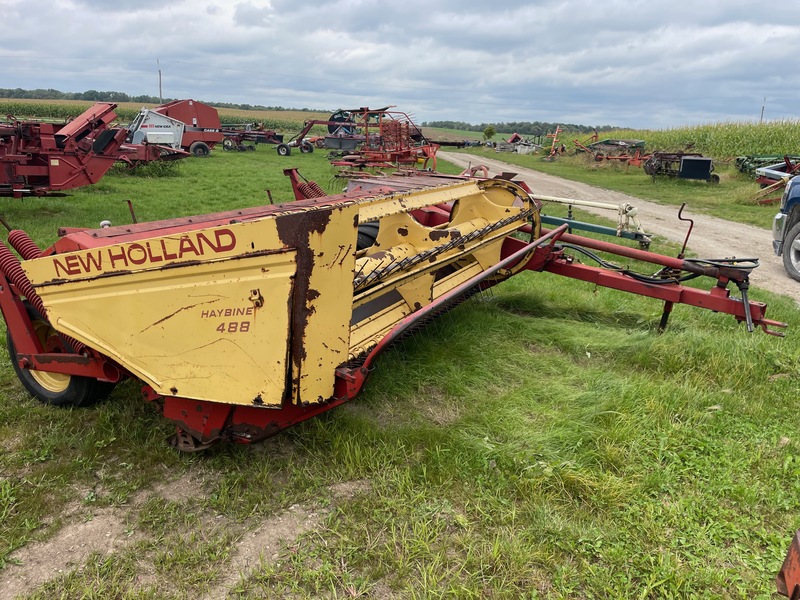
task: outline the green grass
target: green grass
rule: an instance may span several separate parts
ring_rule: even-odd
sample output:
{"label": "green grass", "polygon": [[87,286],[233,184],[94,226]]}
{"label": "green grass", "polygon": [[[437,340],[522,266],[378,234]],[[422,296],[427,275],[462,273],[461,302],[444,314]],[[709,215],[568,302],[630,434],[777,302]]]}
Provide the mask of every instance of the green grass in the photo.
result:
{"label": "green grass", "polygon": [[[457,141],[470,140],[484,140],[483,132],[472,131],[468,131],[437,127],[425,127],[424,132],[429,139],[436,140],[453,140]],[[498,137],[503,137],[502,135]]]}
{"label": "green grass", "polygon": [[[317,516],[304,534],[255,558],[230,591],[229,598],[720,598],[769,598],[787,545],[800,523],[800,432],[798,312],[793,302],[755,289],[751,297],[770,302],[770,316],[791,324],[787,339],[745,333],[730,317],[676,306],[667,333],[656,334],[661,304],[541,273],[515,276],[487,296],[463,304],[382,357],[363,394],[350,403],[252,447],[220,445],[203,454],[179,455],[165,445],[172,429],[153,405],[144,404],[134,381],[119,386],[109,400],[89,409],[58,410],[27,399],[6,360],[0,361],[0,563],[0,576],[12,573],[12,551],[54,538],[73,522],[114,511],[121,516],[121,535],[130,541],[112,555],[93,554],[27,594],[26,598],[199,598],[234,571],[238,545],[263,523],[281,522],[293,506]],[[339,187],[321,152],[282,159],[268,146],[256,152],[222,153],[182,162],[173,177],[152,178],[116,173],[68,198],[0,199],[0,210],[13,225],[27,230],[43,245],[53,241],[57,226],[94,226],[106,217],[118,224],[131,222],[124,199],[132,199],[139,221],[264,204],[268,187],[279,202],[292,198],[281,169],[291,165],[332,191]]]}

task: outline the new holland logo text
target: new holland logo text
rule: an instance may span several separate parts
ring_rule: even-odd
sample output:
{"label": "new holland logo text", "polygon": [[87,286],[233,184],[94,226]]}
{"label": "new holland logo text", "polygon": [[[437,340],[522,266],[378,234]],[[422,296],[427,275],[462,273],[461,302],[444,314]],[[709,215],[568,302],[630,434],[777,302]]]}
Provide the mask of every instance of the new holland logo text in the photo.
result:
{"label": "new holland logo text", "polygon": [[220,229],[208,234],[201,233],[187,234],[179,238],[164,238],[94,249],[83,254],[74,254],[52,257],[56,276],[72,276],[110,270],[130,268],[144,265],[204,256],[208,254],[220,253],[232,250],[236,245],[235,235],[228,229]]}

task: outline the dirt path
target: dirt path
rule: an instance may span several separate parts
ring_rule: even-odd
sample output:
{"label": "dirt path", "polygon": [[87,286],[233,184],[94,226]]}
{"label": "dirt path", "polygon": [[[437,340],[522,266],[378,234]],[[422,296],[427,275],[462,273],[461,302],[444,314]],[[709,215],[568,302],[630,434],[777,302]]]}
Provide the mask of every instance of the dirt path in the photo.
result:
{"label": "dirt path", "polygon": [[[791,297],[800,305],[800,284],[789,278],[785,272],[780,258],[774,255],[772,248],[772,236],[770,231],[701,214],[688,213],[696,223],[687,248],[703,258],[746,257],[760,257],[760,266],[751,273],[750,281],[755,286]],[[480,163],[488,167],[491,177],[503,171],[516,172],[538,194],[604,202],[612,204],[629,203],[637,207],[643,228],[649,233],[661,236],[674,242],[682,243],[686,233],[686,224],[677,220],[677,209],[673,206],[661,205],[621,193],[568,180],[492,159],[481,158],[450,152],[439,152],[438,156],[458,166],[466,167]],[[616,218],[613,212],[600,209],[583,209],[611,219]]]}

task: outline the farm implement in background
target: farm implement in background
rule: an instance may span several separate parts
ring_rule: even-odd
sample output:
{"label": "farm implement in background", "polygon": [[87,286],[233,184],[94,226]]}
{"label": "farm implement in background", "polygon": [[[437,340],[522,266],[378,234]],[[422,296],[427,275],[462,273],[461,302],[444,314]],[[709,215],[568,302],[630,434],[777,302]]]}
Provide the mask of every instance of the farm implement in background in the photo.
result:
{"label": "farm implement in background", "polygon": [[[324,197],[312,186],[296,186],[294,202],[191,217],[97,229],[65,230],[55,244],[41,251],[22,230],[10,231],[8,241],[22,259],[0,243],[0,307],[7,325],[9,357],[22,385],[37,399],[55,405],[86,405],[103,398],[124,378],[139,380],[145,400],[156,403],[177,428],[173,441],[179,450],[200,450],[220,441],[252,443],[333,408],[359,395],[380,354],[395,342],[461,302],[523,272],[545,271],[663,301],[662,329],[675,302],[732,315],[751,331],[758,325],[770,334],[785,324],[766,319],[766,304],[747,299],[748,277],[757,259],[698,260],[670,257],[568,234],[566,223],[549,231],[541,227],[540,205],[523,182],[500,179],[481,179],[402,171],[392,176],[351,179],[345,193]],[[655,274],[641,274],[600,257],[599,251],[656,265]],[[703,276],[712,278],[711,291],[683,286],[684,281]],[[599,267],[580,264],[575,256],[596,261]],[[740,289],[740,299],[730,296],[729,283]]]}
{"label": "farm implement in background", "polygon": [[18,120],[8,116],[6,123],[0,123],[0,196],[22,197],[31,195],[40,196],[97,183],[117,160],[128,163],[184,157],[187,153],[159,144],[126,144],[129,131],[124,128],[111,126],[116,119],[115,103],[97,103],[69,122],[60,124]]}
{"label": "farm implement in background", "polygon": [[513,133],[509,138],[496,144],[495,149],[498,152],[511,152],[524,155],[536,153],[544,147],[539,143],[540,137],[533,139],[526,138],[517,133]]}
{"label": "farm implement in background", "polygon": [[[754,196],[759,204],[771,204],[780,201],[784,189],[789,181],[800,173],[800,159],[794,158],[786,155],[781,162],[755,168],[756,182],[761,186],[761,190]],[[773,196],[770,195],[778,193]]]}
{"label": "farm implement in background", "polygon": [[756,168],[765,167],[779,163],[787,158],[794,162],[800,161],[800,155],[786,155],[772,154],[770,155],[749,155],[737,156],[734,161],[736,167],[739,172],[750,175],[755,177]]}
{"label": "farm implement in background", "polygon": [[268,130],[257,124],[240,125],[234,124],[222,124],[221,129],[223,136],[223,149],[226,151],[251,151],[255,150],[258,144],[269,144],[280,146],[283,142],[283,135],[272,130]]}
{"label": "farm implement in background", "polygon": [[618,161],[639,167],[651,157],[645,153],[645,141],[628,139],[607,139],[599,140],[596,133],[584,143],[577,140],[572,140],[578,152],[585,152],[592,156],[596,162],[609,161]]}
{"label": "farm implement in background", "polygon": [[720,180],[719,176],[713,173],[714,167],[712,159],[699,153],[693,153],[679,152],[675,153],[655,152],[647,159],[643,167],[645,172],[652,177],[654,182],[658,176],[663,176],[682,179],[697,180],[702,180],[712,184],[718,184]]}
{"label": "farm implement in background", "polygon": [[224,137],[217,109],[204,103],[189,99],[172,101],[150,109],[143,108],[128,128],[129,132],[128,142],[135,144],[158,144],[199,157],[206,157],[216,145],[223,142]]}
{"label": "farm implement in background", "polygon": [[116,119],[115,104],[99,102],[67,124],[56,124],[17,120],[9,117],[6,123],[0,125],[0,195],[18,197],[26,195],[41,195],[96,183],[117,160],[117,152],[124,142],[127,133],[125,129],[110,127],[111,123]]}
{"label": "farm implement in background", "polygon": [[[427,140],[408,114],[391,110],[391,106],[378,109],[363,107],[356,109],[341,109],[333,113],[328,120],[307,120],[300,132],[288,142],[286,156],[290,147],[299,147],[302,152],[312,152],[315,145],[337,152],[331,159],[331,165],[339,167],[347,175],[354,173],[360,174],[369,169],[392,170],[406,168],[428,167],[429,162],[432,169],[436,169],[436,155],[439,145]],[[312,144],[307,138],[315,126],[326,126],[329,133]]]}
{"label": "farm implement in background", "polygon": [[549,161],[554,161],[558,155],[563,155],[566,150],[566,146],[561,141],[558,136],[563,130],[557,125],[555,132],[544,135],[551,140],[550,148],[547,156],[541,158],[542,160]]}
{"label": "farm implement in background", "polygon": [[187,100],[176,100],[151,109],[143,108],[129,127],[130,132],[129,141],[166,144],[178,150],[182,150],[198,157],[205,157],[220,143],[225,151],[238,151],[255,150],[256,144],[272,144],[277,146],[277,152],[282,155],[288,154],[289,148],[283,142],[283,135],[255,124],[240,125],[234,124],[221,124],[217,109],[207,104],[189,99]]}

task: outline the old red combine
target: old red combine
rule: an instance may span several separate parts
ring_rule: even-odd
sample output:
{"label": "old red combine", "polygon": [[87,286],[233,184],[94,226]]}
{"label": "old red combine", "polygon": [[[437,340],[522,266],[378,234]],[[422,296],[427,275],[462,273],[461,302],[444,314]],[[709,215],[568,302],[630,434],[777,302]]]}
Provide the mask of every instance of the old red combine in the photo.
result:
{"label": "old red combine", "polygon": [[99,102],[67,124],[56,124],[16,120],[11,118],[4,124],[0,123],[0,196],[21,197],[25,195],[40,195],[97,183],[119,157],[118,152],[124,141],[128,131],[123,128],[114,128],[110,125],[116,118],[114,111],[116,104]]}
{"label": "old red combine", "polygon": [[[766,319],[766,305],[747,299],[748,275],[758,262],[754,259],[705,260],[674,258],[567,234],[567,224],[548,231],[541,227],[540,205],[523,183],[501,178],[479,179],[419,173],[352,180],[346,193],[319,197],[320,189],[296,178],[297,202],[102,229],[66,230],[54,245],[41,251],[23,231],[11,231],[7,240],[21,258],[0,243],[0,307],[7,325],[9,357],[22,384],[34,397],[53,405],[85,405],[105,397],[118,382],[128,377],[140,382],[145,400],[157,403],[178,429],[173,441],[180,450],[199,450],[222,440],[252,443],[357,397],[381,353],[399,339],[465,299],[526,271],[546,271],[664,301],[662,327],[676,302],[732,315],[752,330],[756,325],[771,333],[784,324]],[[658,265],[656,274],[644,275],[609,265],[594,268],[572,260],[575,252],[591,258],[597,250]],[[712,279],[711,291],[682,286],[682,281],[701,275]],[[727,288],[732,282],[741,292],[734,299]]]}

